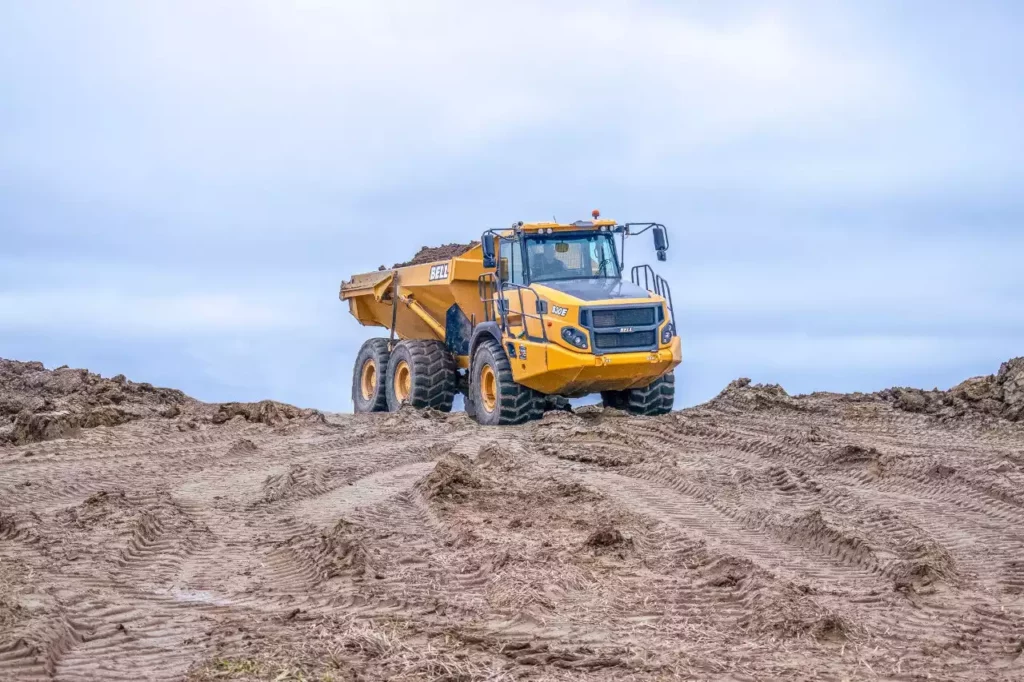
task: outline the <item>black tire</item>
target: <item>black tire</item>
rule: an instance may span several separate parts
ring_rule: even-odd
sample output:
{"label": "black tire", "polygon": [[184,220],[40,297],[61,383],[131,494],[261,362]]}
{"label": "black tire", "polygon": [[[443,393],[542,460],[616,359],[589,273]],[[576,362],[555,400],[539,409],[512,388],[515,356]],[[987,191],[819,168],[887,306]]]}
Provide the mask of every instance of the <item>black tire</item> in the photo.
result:
{"label": "black tire", "polygon": [[[475,420],[482,425],[496,426],[521,424],[543,415],[543,397],[535,391],[514,381],[509,360],[501,346],[496,340],[489,338],[481,341],[474,352],[471,367],[469,387]],[[489,411],[487,402],[482,394],[481,379],[487,367],[493,372],[495,383],[494,408]]]}
{"label": "black tire", "polygon": [[602,391],[601,395],[604,407],[618,409],[625,409],[625,395],[629,391],[612,391]]}
{"label": "black tire", "polygon": [[[390,355],[388,339],[380,338],[374,338],[366,341],[361,347],[356,357],[353,370],[352,397],[355,413],[383,412],[387,410],[386,383],[387,370]],[[363,384],[364,372],[369,362],[375,377],[373,389],[364,392]]]}
{"label": "black tire", "polygon": [[[387,374],[386,391],[387,408],[391,411],[397,411],[404,403],[418,409],[429,408],[450,413],[458,386],[458,373],[455,359],[442,342],[429,340],[406,340],[397,343],[391,353]],[[408,392],[403,398],[396,390],[396,383],[404,374],[403,365],[408,368]]]}
{"label": "black tire", "polygon": [[563,396],[555,395],[546,395],[541,398],[544,412],[551,411],[561,411],[572,412],[572,407],[569,399]]}
{"label": "black tire", "polygon": [[647,387],[631,389],[620,391],[605,391],[601,393],[605,407],[625,410],[631,414],[647,416],[658,416],[670,413],[674,405],[675,387],[674,374],[670,372],[657,379]]}
{"label": "black tire", "polygon": [[473,403],[469,388],[469,369],[464,374],[460,372],[459,379],[459,393],[463,394],[464,402],[464,411],[468,417],[475,419],[475,407]]}

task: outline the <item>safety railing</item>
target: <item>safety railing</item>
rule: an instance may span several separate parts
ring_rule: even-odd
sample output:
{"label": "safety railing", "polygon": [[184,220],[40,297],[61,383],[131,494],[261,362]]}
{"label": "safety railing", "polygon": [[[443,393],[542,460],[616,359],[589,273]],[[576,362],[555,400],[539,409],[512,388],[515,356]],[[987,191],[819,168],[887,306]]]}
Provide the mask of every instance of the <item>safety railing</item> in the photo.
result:
{"label": "safety railing", "polygon": [[[512,283],[501,283],[495,273],[484,273],[478,277],[478,289],[481,300],[484,304],[485,321],[497,321],[504,335],[530,340],[547,342],[547,337],[542,302],[538,293],[530,287]],[[531,334],[528,320],[536,320],[541,334]],[[533,314],[527,311],[525,300],[529,300],[529,294],[533,295]],[[519,305],[517,311],[510,304],[510,296],[517,296]],[[527,298],[524,299],[524,292],[528,292]],[[514,295],[511,290],[516,290]]]}
{"label": "safety railing", "polygon": [[671,289],[667,281],[655,272],[651,266],[645,264],[632,267],[631,273],[631,279],[633,283],[655,294],[663,297],[666,301],[668,306],[670,319],[675,325],[674,311],[674,307],[672,299]]}

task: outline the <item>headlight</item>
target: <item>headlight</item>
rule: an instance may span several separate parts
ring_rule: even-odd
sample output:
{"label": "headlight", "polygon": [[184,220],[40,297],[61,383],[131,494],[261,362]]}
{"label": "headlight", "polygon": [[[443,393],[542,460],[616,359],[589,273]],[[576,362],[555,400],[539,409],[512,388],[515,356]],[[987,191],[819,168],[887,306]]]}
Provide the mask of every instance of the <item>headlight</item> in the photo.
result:
{"label": "headlight", "polygon": [[671,323],[666,324],[661,333],[661,344],[668,344],[673,337],[674,333],[673,324]]}
{"label": "headlight", "polygon": [[586,335],[578,329],[568,326],[562,328],[561,334],[563,339],[572,345],[581,349],[585,349],[588,347],[588,343]]}

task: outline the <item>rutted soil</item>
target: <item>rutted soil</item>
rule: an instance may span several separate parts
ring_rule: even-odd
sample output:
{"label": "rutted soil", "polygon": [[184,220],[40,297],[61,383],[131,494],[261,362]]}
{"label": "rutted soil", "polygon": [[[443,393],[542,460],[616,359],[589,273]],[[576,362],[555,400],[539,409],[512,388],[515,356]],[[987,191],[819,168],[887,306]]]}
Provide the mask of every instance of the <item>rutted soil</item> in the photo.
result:
{"label": "rutted soil", "polygon": [[[525,427],[481,429],[462,414],[323,415],[274,403],[206,405],[180,394],[65,369],[48,372],[33,363],[0,364],[5,415],[73,414],[114,406],[132,418],[53,432],[0,447],[0,679],[25,680],[245,680],[916,679],[1020,680],[1024,673],[1024,424],[1020,424],[1021,360],[992,377],[971,380],[947,392],[924,392],[924,408],[902,388],[876,394],[789,396],[781,387],[735,382],[706,405],[651,420],[593,407],[551,414]],[[116,389],[125,399],[101,403]]]}

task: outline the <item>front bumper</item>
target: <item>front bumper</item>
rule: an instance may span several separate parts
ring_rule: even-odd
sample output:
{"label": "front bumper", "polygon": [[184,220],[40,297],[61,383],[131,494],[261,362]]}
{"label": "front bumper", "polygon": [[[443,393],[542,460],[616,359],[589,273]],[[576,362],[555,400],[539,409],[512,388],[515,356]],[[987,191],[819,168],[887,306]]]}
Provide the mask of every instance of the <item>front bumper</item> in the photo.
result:
{"label": "front bumper", "polygon": [[521,347],[526,346],[525,358],[518,357],[511,360],[514,378],[517,382],[547,394],[580,395],[609,390],[621,390],[646,386],[659,377],[669,372],[681,362],[681,345],[678,337],[674,337],[669,345],[656,351],[613,353],[601,355],[571,351],[551,343],[537,343],[517,344]]}

